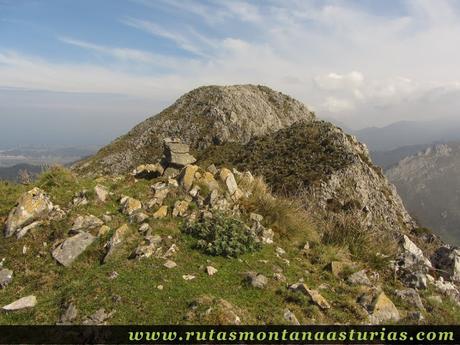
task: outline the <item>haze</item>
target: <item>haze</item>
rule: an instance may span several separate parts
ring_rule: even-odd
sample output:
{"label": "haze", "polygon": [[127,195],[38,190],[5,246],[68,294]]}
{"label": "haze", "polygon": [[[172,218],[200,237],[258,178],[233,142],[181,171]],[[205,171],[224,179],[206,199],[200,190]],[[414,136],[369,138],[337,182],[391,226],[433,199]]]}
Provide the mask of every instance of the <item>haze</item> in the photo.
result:
{"label": "haze", "polygon": [[143,119],[156,113],[187,91],[203,84],[264,84],[300,99],[323,117],[332,119],[350,128],[386,125],[396,121],[450,119],[458,117],[460,106],[460,43],[460,3],[455,1],[278,1],[183,1],[169,0],[107,1],[74,1],[66,0],[36,1],[0,0],[0,147],[23,145],[102,145],[121,134]]}

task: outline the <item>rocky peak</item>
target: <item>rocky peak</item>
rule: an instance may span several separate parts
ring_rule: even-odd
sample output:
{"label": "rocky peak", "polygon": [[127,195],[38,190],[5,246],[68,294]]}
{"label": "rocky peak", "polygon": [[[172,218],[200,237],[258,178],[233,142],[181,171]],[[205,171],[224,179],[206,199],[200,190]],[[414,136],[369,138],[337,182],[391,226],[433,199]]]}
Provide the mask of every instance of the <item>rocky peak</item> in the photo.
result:
{"label": "rocky peak", "polygon": [[188,144],[192,152],[202,150],[213,144],[221,144],[225,142],[246,143],[253,137],[276,131],[289,126],[298,121],[313,121],[314,115],[302,103],[288,96],[264,86],[248,85],[235,85],[231,86],[204,86],[191,91],[178,99],[175,103],[158,114],[144,121],[129,132],[101,150],[93,157],[76,165],[75,169],[80,172],[87,173],[126,173],[140,164],[155,160],[162,155],[162,141],[167,138],[180,137],[183,143]]}

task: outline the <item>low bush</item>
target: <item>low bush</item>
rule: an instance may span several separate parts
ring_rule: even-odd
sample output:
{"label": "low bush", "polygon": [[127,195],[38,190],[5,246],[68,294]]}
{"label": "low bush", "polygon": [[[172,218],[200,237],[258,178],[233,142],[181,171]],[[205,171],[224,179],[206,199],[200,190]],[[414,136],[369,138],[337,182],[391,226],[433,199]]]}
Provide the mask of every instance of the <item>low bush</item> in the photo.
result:
{"label": "low bush", "polygon": [[222,215],[214,215],[213,218],[205,219],[189,224],[183,226],[182,231],[198,240],[194,243],[195,248],[209,255],[235,257],[245,253],[254,251],[259,249],[259,245],[256,241],[249,228],[243,223],[236,219]]}

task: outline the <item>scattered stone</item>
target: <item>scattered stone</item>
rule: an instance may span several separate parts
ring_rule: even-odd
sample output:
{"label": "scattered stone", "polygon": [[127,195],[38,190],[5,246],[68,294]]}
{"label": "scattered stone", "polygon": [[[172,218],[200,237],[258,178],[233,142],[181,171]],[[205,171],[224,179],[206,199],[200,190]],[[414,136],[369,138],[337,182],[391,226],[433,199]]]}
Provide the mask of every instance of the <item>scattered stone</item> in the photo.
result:
{"label": "scattered stone", "polygon": [[208,276],[212,276],[218,272],[218,270],[212,266],[208,266],[206,267],[206,271],[208,275]]}
{"label": "scattered stone", "polygon": [[87,215],[85,216],[79,216],[75,219],[71,228],[69,232],[72,233],[78,233],[78,232],[91,230],[102,226],[104,223],[103,221],[93,215]]}
{"label": "scattered stone", "polygon": [[164,288],[164,286],[162,285],[158,285],[157,288],[159,290],[163,290]]}
{"label": "scattered stone", "polygon": [[113,235],[109,241],[105,244],[106,252],[106,253],[101,263],[105,263],[112,255],[118,245],[123,241],[126,234],[129,230],[128,224],[124,224],[118,228]]}
{"label": "scattered stone", "polygon": [[168,206],[164,205],[163,205],[153,214],[153,218],[156,219],[161,219],[166,217],[168,213]]}
{"label": "scattered stone", "polygon": [[369,316],[369,320],[371,324],[379,324],[384,322],[393,321],[400,321],[400,315],[398,310],[392,301],[386,296],[384,292],[380,292],[374,300],[371,307],[371,315]]}
{"label": "scattered stone", "polygon": [[107,323],[106,321],[111,317],[113,316],[113,312],[107,314],[105,310],[106,309],[102,308],[98,310],[94,313],[94,314],[90,316],[85,320],[83,321],[83,325],[106,325]]}
{"label": "scattered stone", "polygon": [[286,254],[285,250],[280,247],[277,247],[275,251],[278,256],[282,256]]}
{"label": "scattered stone", "polygon": [[339,261],[331,261],[327,268],[331,272],[333,276],[337,277],[341,276],[340,275],[348,265],[346,263]]}
{"label": "scattered stone", "polygon": [[427,267],[431,268],[432,266],[431,262],[425,257],[421,249],[416,246],[409,238],[408,236],[404,235],[403,236],[400,243],[404,251],[410,254],[418,260],[424,263]]}
{"label": "scattered stone", "polygon": [[190,195],[194,198],[196,198],[199,194],[201,188],[197,185],[194,185],[190,191],[189,190],[189,195]]}
{"label": "scattered stone", "polygon": [[268,278],[263,275],[259,273],[253,272],[248,272],[245,274],[245,278],[248,284],[250,284],[252,287],[260,289],[264,289],[268,282]]}
{"label": "scattered stone", "polygon": [[23,237],[23,236],[27,234],[27,232],[43,224],[43,221],[36,221],[24,227],[18,231],[16,233],[16,238],[19,239]]}
{"label": "scattered stone", "polygon": [[286,282],[287,281],[286,277],[281,273],[277,272],[273,274],[273,278],[278,281],[282,282]]}
{"label": "scattered stone", "polygon": [[412,305],[414,305],[420,310],[425,311],[425,308],[421,299],[419,295],[415,289],[411,288],[407,289],[401,290],[396,290],[395,293],[396,296]]}
{"label": "scattered stone", "polygon": [[[213,174],[209,172],[205,171],[203,174],[199,179],[199,181],[207,186],[211,191],[213,190],[217,190],[219,189],[219,185],[217,181],[215,179]],[[196,175],[199,173],[196,173],[195,176],[196,179]]]}
{"label": "scattered stone", "polygon": [[17,300],[13,302],[12,303],[2,307],[3,310],[8,311],[14,311],[29,308],[35,307],[37,303],[37,298],[33,295],[29,295],[31,296],[24,297]]}
{"label": "scattered stone", "polygon": [[259,223],[263,221],[264,217],[261,215],[256,213],[252,213],[251,211],[250,216],[250,220],[257,222],[259,222]]}
{"label": "scattered stone", "polygon": [[221,180],[225,184],[230,195],[232,195],[238,190],[238,186],[236,182],[235,178],[233,174],[230,170],[226,168],[222,168],[220,171],[219,176]]}
{"label": "scattered stone", "polygon": [[19,231],[24,227],[38,220],[44,219],[50,214],[53,209],[53,205],[48,196],[44,191],[38,188],[33,188],[33,189],[25,193],[17,200],[17,204],[10,212],[7,219],[4,233],[5,237],[9,237]]}
{"label": "scattered stone", "polygon": [[299,291],[306,295],[310,298],[312,302],[318,306],[323,310],[328,309],[331,307],[329,303],[327,301],[318,291],[313,289],[309,289],[305,284],[301,283],[296,283],[298,284],[294,284],[289,287],[290,290]]}
{"label": "scattered stone", "polygon": [[120,203],[122,208],[122,212],[127,215],[131,215],[136,212],[142,209],[142,205],[140,201],[131,197],[126,196],[121,199]]}
{"label": "scattered stone", "polygon": [[154,164],[147,164],[138,166],[132,173],[135,177],[135,178],[142,179],[151,179],[156,178],[160,176],[164,173],[164,169],[162,165],[158,163]]}
{"label": "scattered stone", "polygon": [[13,278],[13,271],[8,269],[0,269],[0,288],[4,288],[12,282]]}
{"label": "scattered stone", "polygon": [[460,282],[460,249],[452,248],[448,246],[442,246],[436,250],[432,257],[432,261],[435,267],[440,270],[444,272],[444,277],[452,280],[453,281]]}
{"label": "scattered stone", "polygon": [[186,274],[188,275],[183,275],[182,278],[187,281],[192,280],[196,278],[194,275],[192,275]]}
{"label": "scattered stone", "polygon": [[163,256],[161,257],[166,258],[167,258],[172,256],[176,254],[178,251],[179,250],[176,244],[172,244],[167,250]]}
{"label": "scattered stone", "polygon": [[219,198],[219,193],[217,189],[213,189],[206,199],[205,203],[206,202],[211,208],[214,208],[216,205]]}
{"label": "scattered stone", "polygon": [[99,229],[97,235],[98,237],[102,237],[109,233],[111,230],[111,228],[106,225],[102,225]]}
{"label": "scattered stone", "polygon": [[169,168],[166,168],[163,174],[163,177],[171,178],[175,178],[180,174],[180,170],[176,168],[172,167],[167,167]]}
{"label": "scattered stone", "polygon": [[109,196],[109,192],[105,186],[100,185],[96,185],[94,188],[94,190],[96,194],[97,200],[103,203],[105,203],[107,200]]}
{"label": "scattered stone", "polygon": [[408,313],[406,317],[407,320],[414,321],[418,323],[422,322],[425,319],[423,315],[420,311],[412,311]]}
{"label": "scattered stone", "polygon": [[218,170],[214,164],[212,164],[208,166],[207,171],[211,173],[212,175],[216,175],[219,171]]}
{"label": "scattered stone", "polygon": [[110,223],[112,221],[112,217],[113,216],[109,215],[106,214],[102,216],[103,221],[106,223]]}
{"label": "scattered stone", "polygon": [[369,278],[367,277],[366,270],[362,270],[352,274],[347,278],[347,282],[353,285],[357,285],[372,286],[372,284]]}
{"label": "scattered stone", "polygon": [[167,260],[164,264],[163,266],[169,269],[171,269],[177,267],[177,265],[174,261],[170,260]]}
{"label": "scattered stone", "polygon": [[285,309],[283,316],[286,321],[291,325],[300,325],[300,323],[293,312],[292,313],[289,309]]}
{"label": "scattered stone", "polygon": [[195,163],[196,159],[189,153],[189,145],[182,143],[178,141],[166,141],[165,139],[164,146],[165,150],[164,151],[165,159],[168,165],[171,165],[181,167],[191,164]]}
{"label": "scattered stone", "polygon": [[77,207],[87,205],[89,202],[86,195],[88,191],[84,190],[75,194],[73,200],[72,198],[72,203],[71,203],[73,207]]}
{"label": "scattered stone", "polygon": [[158,182],[151,186],[154,192],[154,198],[150,201],[149,206],[149,207],[153,207],[155,205],[162,205],[164,201],[168,194],[169,194],[170,190],[166,184],[167,183],[162,182]]}
{"label": "scattered stone", "polygon": [[178,200],[180,201],[176,201],[174,207],[172,214],[174,217],[178,217],[178,216],[182,217],[186,215],[188,208],[189,204],[190,203],[185,200]]}
{"label": "scattered stone", "polygon": [[111,271],[108,277],[111,281],[112,280],[116,279],[119,275],[116,271],[112,271],[112,273]]}
{"label": "scattered stone", "polygon": [[135,212],[137,213],[133,213],[129,218],[131,223],[135,223],[139,224],[144,222],[145,221],[149,218],[149,216],[143,212]]}
{"label": "scattered stone", "polygon": [[173,187],[171,188],[175,188],[179,187],[179,184],[177,180],[173,178],[168,178],[168,186]]}
{"label": "scattered stone", "polygon": [[179,178],[179,182],[182,187],[187,191],[189,191],[192,187],[192,185],[194,181],[196,172],[198,171],[199,167],[195,165],[187,165],[181,172]]}
{"label": "scattered stone", "polygon": [[65,307],[65,309],[61,315],[57,324],[60,325],[69,325],[73,323],[77,317],[78,315],[78,310],[72,301]]}
{"label": "scattered stone", "polygon": [[24,256],[27,252],[28,248],[25,244],[22,249],[22,253]]}
{"label": "scattered stone", "polygon": [[458,289],[454,283],[444,281],[443,277],[440,277],[436,282],[435,280],[434,286],[442,293],[458,304],[460,305],[460,293]]}
{"label": "scattered stone", "polygon": [[148,232],[152,230],[149,224],[147,223],[143,223],[139,228],[139,232],[142,234],[148,234]]}
{"label": "scattered stone", "polygon": [[93,243],[96,237],[89,233],[85,232],[81,232],[76,235],[67,239],[55,249],[52,253],[53,258],[61,264],[67,267],[71,265],[79,255],[83,253],[86,249],[89,246]]}

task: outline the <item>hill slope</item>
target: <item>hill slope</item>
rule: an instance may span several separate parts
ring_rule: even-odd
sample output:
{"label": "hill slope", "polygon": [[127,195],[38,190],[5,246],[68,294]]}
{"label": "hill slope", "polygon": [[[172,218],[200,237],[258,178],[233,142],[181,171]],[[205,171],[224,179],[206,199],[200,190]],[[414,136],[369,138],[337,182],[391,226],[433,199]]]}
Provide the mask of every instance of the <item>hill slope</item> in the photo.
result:
{"label": "hill slope", "polygon": [[169,137],[178,137],[184,142],[190,145],[192,151],[201,150],[212,144],[217,144],[229,141],[246,143],[253,136],[275,131],[286,127],[299,120],[311,120],[315,117],[303,104],[285,95],[263,86],[247,85],[237,85],[233,86],[207,86],[198,88],[182,96],[172,105],[157,115],[150,118],[135,127],[128,133],[102,149],[93,157],[76,165],[75,170],[84,173],[124,173],[131,170],[141,163],[154,162],[162,156],[162,139]]}
{"label": "hill slope", "polygon": [[433,229],[446,240],[456,244],[460,244],[460,234],[458,225],[460,224],[460,213],[458,208],[460,197],[460,143],[450,143],[431,147],[417,154],[401,160],[397,165],[385,172],[391,182],[395,184],[409,211],[424,225]]}

